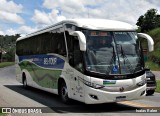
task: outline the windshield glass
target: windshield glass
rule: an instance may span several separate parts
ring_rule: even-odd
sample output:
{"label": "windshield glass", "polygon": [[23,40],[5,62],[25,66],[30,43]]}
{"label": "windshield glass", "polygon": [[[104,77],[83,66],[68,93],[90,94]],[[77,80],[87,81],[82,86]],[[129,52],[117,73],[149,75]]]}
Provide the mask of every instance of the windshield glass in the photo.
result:
{"label": "windshield glass", "polygon": [[113,32],[99,31],[95,31],[85,30],[84,33],[86,37],[87,45],[87,49],[85,53],[85,56],[86,70],[92,72],[107,74],[131,74],[138,71],[142,70],[143,66],[142,60],[141,51],[139,44],[136,37],[137,37],[135,32]]}

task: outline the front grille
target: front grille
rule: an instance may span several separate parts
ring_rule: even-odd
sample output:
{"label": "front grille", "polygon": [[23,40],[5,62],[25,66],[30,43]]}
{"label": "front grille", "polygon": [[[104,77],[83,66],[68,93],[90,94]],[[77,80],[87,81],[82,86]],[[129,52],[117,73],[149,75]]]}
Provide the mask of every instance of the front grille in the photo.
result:
{"label": "front grille", "polygon": [[[110,86],[106,86],[102,88],[101,89],[101,90],[111,92],[120,92],[120,88],[122,88],[122,87],[116,86],[112,86],[108,87]],[[130,86],[123,86],[123,91],[123,92],[128,91],[134,90],[135,89],[139,87],[140,86],[132,85]]]}
{"label": "front grille", "polygon": [[147,85],[147,87],[152,87],[157,85],[154,84],[149,84],[151,85]]}
{"label": "front grille", "polygon": [[156,83],[155,81],[147,81],[147,84],[151,84]]}
{"label": "front grille", "polygon": [[156,82],[154,81],[147,81],[147,87],[150,86],[155,86],[156,84]]}

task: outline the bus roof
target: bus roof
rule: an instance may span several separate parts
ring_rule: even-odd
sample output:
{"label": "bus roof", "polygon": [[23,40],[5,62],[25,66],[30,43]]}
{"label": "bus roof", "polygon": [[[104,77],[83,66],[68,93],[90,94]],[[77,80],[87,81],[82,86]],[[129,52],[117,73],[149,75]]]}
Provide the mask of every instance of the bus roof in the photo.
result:
{"label": "bus roof", "polygon": [[53,25],[49,26],[45,28],[32,33],[27,35],[23,37],[18,38],[17,41],[30,37],[36,35],[49,31],[50,31],[59,27],[62,27],[64,23],[65,24],[72,24],[79,27],[87,29],[96,30],[100,30],[115,31],[135,31],[136,29],[135,27],[127,23],[119,21],[112,20],[100,19],[67,19],[69,20],[64,20],[60,22]]}
{"label": "bus roof", "polygon": [[66,20],[63,22],[70,23],[71,23],[79,27],[90,29],[97,30],[111,30],[109,31],[115,30],[119,31],[120,30],[135,30],[135,28],[131,25],[127,23],[119,21],[112,20],[102,19],[69,19],[71,20]]}

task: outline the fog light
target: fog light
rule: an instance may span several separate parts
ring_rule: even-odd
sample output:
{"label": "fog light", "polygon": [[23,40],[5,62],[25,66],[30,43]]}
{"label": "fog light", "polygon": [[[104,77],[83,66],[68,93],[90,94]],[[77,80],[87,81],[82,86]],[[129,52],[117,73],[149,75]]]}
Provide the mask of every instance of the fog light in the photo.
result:
{"label": "fog light", "polygon": [[144,95],[145,93],[145,91],[143,91],[140,96]]}
{"label": "fog light", "polygon": [[98,97],[95,95],[91,95],[90,93],[90,97],[94,99],[98,100]]}

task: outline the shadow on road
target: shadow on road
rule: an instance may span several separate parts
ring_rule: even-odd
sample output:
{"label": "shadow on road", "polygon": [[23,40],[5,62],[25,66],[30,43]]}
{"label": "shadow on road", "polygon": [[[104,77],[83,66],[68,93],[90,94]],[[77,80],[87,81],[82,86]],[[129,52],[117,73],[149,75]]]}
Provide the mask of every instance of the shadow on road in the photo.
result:
{"label": "shadow on road", "polygon": [[[21,86],[23,85],[3,85],[6,87],[14,91],[39,103],[46,106],[46,108],[42,108],[46,111],[43,112],[54,113],[52,112],[63,113],[65,112],[70,113],[96,113],[111,112],[115,113],[122,112],[124,113],[135,112],[137,108],[138,109],[140,108],[134,107],[133,107],[116,103],[111,103],[99,104],[87,105],[83,103],[72,100],[71,103],[72,104],[67,105],[62,103],[58,95],[55,95],[48,92],[43,91],[38,89],[32,88],[31,87],[27,90],[26,90]],[[26,107],[28,107],[27,105]],[[25,98],[24,99],[25,101]]]}

